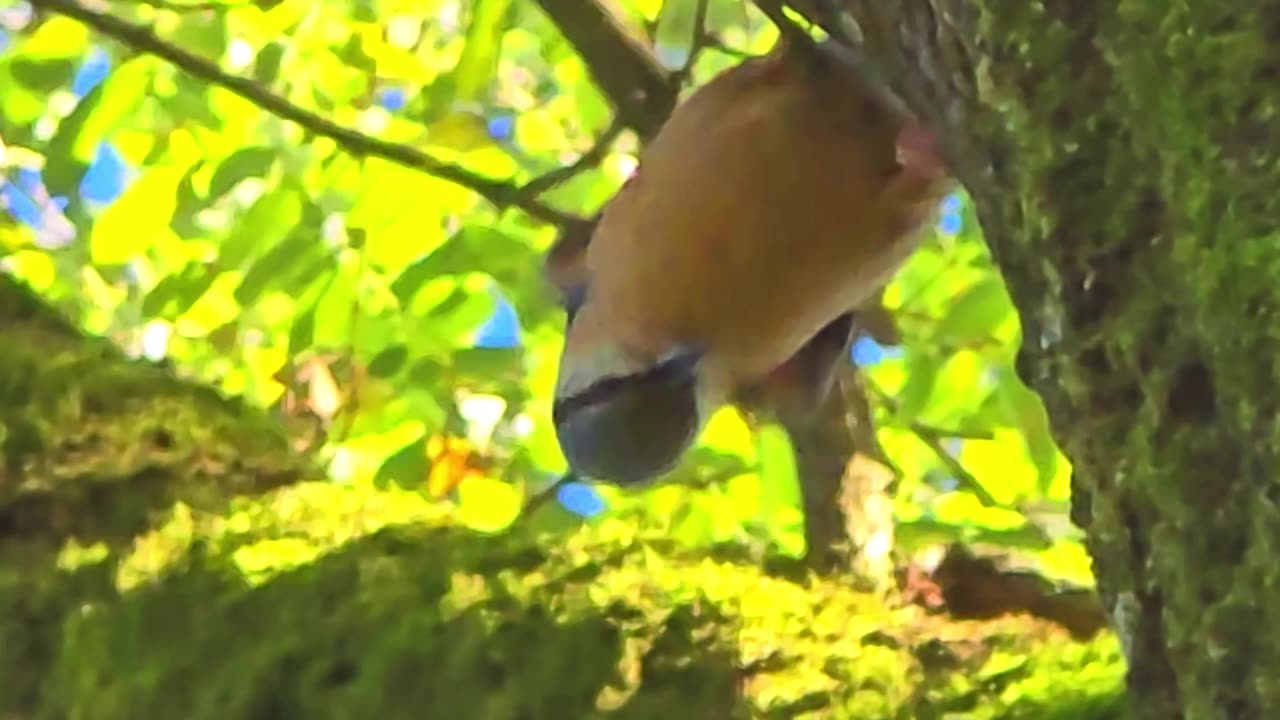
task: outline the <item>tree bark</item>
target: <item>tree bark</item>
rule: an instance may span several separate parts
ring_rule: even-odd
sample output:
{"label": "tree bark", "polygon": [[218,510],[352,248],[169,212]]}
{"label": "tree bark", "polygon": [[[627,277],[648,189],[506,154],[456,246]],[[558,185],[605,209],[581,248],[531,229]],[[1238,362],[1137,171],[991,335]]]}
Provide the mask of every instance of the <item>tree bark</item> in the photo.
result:
{"label": "tree bark", "polygon": [[904,3],[848,0],[890,75],[913,107],[941,131],[946,156],[975,201],[983,230],[1020,312],[1024,341],[1018,362],[1020,375],[1045,401],[1061,444],[1073,463],[1073,520],[1086,529],[1102,598],[1126,649],[1134,708],[1140,718],[1273,718],[1280,710],[1280,485],[1275,477],[1280,438],[1276,361],[1280,348],[1278,204],[1280,107],[1280,2],[1241,5],[926,0]]}

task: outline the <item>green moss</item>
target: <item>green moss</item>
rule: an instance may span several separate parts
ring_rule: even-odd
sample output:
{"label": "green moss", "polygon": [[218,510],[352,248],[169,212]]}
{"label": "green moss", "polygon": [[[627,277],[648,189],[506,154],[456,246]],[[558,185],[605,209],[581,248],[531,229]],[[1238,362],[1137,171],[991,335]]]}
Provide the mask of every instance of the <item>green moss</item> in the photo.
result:
{"label": "green moss", "polygon": [[1280,319],[1274,291],[1280,276],[1280,249],[1275,229],[1280,210],[1280,148],[1266,139],[1280,134],[1280,99],[1274,48],[1280,17],[1271,7],[1230,8],[1210,3],[1147,3],[1128,1],[1091,7],[1064,2],[982,3],[975,45],[983,48],[984,95],[973,113],[981,141],[966,144],[1001,150],[990,179],[971,173],[983,225],[1020,312],[1026,339],[1018,367],[1047,404],[1060,442],[1073,464],[1073,517],[1087,529],[1101,596],[1131,648],[1136,693],[1148,717],[1274,717],[1280,714],[1280,684],[1258,679],[1278,676],[1280,646],[1267,640],[1280,628],[1277,485],[1273,469],[1280,458],[1280,364]]}
{"label": "green moss", "polygon": [[[479,718],[606,717],[1067,718],[1118,718],[1124,666],[1111,636],[1077,644],[1057,629],[1024,617],[990,622],[952,622],[851,590],[840,579],[799,582],[765,575],[752,565],[688,555],[623,523],[607,523],[560,539],[477,535],[454,526],[447,512],[410,493],[368,491],[318,483],[293,486],[212,515],[178,506],[165,525],[139,539],[128,556],[104,561],[86,552],[65,553],[60,568],[39,571],[52,591],[42,606],[59,608],[56,645],[45,661],[38,692],[15,704],[0,686],[0,709],[38,718],[288,718],[417,717]],[[9,626],[4,637],[20,640],[25,628]],[[96,578],[90,592],[69,578]],[[14,667],[0,667],[0,678],[10,678]]]}
{"label": "green moss", "polygon": [[480,536],[457,527],[448,511],[411,493],[294,482],[305,472],[268,419],[210,392],[188,387],[153,365],[129,361],[102,344],[78,337],[32,306],[3,328],[13,347],[0,358],[0,385],[8,394],[0,416],[6,472],[0,479],[0,676],[0,714],[56,720],[411,717],[484,718],[818,717],[971,718],[1112,717],[1121,698],[1122,665],[1112,637],[1074,644],[1063,632],[1030,619],[958,624],[854,590],[848,578],[791,580],[762,573],[754,563],[692,555],[664,539],[617,520],[561,537]]}
{"label": "green moss", "polygon": [[230,495],[269,489],[305,477],[310,471],[306,460],[292,453],[277,422],[262,412],[175,379],[166,367],[125,358],[102,339],[81,337],[13,280],[0,274],[0,322],[6,349],[0,355],[0,494],[0,527],[13,527],[29,544],[39,537],[56,548],[68,536],[123,543],[149,526],[148,511],[168,507],[175,499],[214,510]]}

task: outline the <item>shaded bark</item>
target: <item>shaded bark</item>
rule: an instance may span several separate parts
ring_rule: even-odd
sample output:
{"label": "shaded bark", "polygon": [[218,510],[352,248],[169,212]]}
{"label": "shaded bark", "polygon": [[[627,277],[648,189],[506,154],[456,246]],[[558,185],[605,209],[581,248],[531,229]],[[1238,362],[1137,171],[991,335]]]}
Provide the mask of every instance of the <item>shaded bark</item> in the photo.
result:
{"label": "shaded bark", "polygon": [[604,5],[594,0],[538,0],[539,5],[583,59],[593,80],[613,105],[623,123],[644,139],[652,139],[675,107],[681,89],[679,76],[666,71],[649,50],[628,32]]}
{"label": "shaded bark", "polygon": [[1280,485],[1275,477],[1280,409],[1275,358],[1280,350],[1280,303],[1274,289],[1280,266],[1276,190],[1280,185],[1278,56],[1280,2],[1263,2],[1229,10],[1211,5],[1037,3],[936,0],[896,4],[849,0],[865,27],[888,29],[878,46],[912,105],[942,131],[946,155],[975,200],[983,230],[1019,309],[1025,341],[1018,362],[1019,374],[1044,398],[1063,448],[1073,462],[1073,520],[1086,529],[1102,598],[1128,652],[1130,689],[1141,718],[1272,718],[1280,712],[1280,581]]}

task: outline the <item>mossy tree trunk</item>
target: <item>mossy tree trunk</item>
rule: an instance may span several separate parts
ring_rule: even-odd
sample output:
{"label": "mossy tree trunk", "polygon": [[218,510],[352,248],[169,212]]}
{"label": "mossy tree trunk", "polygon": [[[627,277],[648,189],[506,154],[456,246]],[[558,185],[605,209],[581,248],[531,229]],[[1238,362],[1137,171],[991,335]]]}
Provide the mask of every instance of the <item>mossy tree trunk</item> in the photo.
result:
{"label": "mossy tree trunk", "polygon": [[925,0],[896,4],[847,0],[872,39],[894,38],[879,48],[894,79],[919,111],[943,130],[945,151],[975,201],[985,234],[1021,314],[1024,341],[1018,372],[1044,399],[1059,439],[1074,465],[1073,519],[1086,529],[1102,597],[1128,652],[1130,686],[1139,715],[1148,718],[1280,718],[1280,486],[1275,475],[1280,446],[1280,363],[1280,230],[1280,3],[1084,3],[1061,0]]}

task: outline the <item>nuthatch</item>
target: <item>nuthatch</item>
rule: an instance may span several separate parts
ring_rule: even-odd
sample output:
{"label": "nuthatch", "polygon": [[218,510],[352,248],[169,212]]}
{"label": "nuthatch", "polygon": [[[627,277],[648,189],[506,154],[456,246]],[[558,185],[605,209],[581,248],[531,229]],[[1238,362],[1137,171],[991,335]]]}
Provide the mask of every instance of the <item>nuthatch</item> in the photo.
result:
{"label": "nuthatch", "polygon": [[836,45],[783,42],[771,54],[747,60],[715,77],[684,100],[641,154],[637,171],[606,205],[595,224],[572,228],[547,259],[551,277],[564,293],[568,318],[553,412],[559,442],[572,470],[580,476],[621,483],[645,482],[672,470],[718,408],[751,394],[795,408],[816,407],[830,387],[836,366],[846,355],[854,310],[884,285],[912,253],[952,184],[933,148],[933,138],[882,84],[872,81]]}

